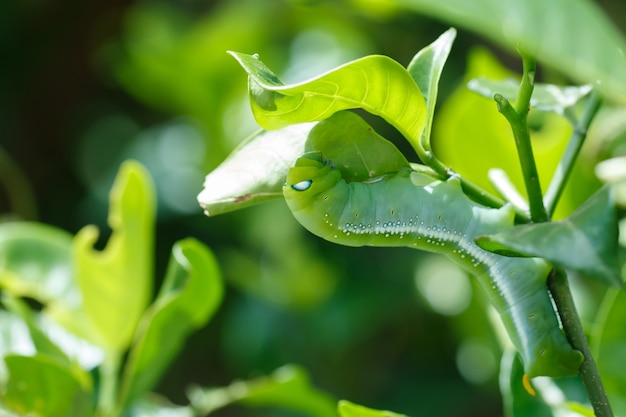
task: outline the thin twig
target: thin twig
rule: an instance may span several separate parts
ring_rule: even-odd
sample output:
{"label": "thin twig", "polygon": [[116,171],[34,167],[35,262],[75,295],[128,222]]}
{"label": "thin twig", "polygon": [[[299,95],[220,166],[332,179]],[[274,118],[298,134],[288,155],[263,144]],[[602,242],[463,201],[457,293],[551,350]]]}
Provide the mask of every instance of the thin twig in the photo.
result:
{"label": "thin twig", "polygon": [[569,141],[566,149],[549,185],[544,199],[546,207],[550,216],[554,213],[557,204],[562,194],[569,177],[571,173],[575,162],[587,135],[588,128],[600,107],[602,102],[601,96],[594,90],[590,95],[583,113],[575,128]]}

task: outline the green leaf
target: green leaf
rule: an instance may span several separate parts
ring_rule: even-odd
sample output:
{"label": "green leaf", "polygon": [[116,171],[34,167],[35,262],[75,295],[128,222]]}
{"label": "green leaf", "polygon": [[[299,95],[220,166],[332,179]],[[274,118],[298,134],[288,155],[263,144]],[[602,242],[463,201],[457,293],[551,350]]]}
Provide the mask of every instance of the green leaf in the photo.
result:
{"label": "green leaf", "polygon": [[24,296],[33,298],[45,304],[55,302],[70,305],[76,305],[80,297],[78,288],[73,279],[71,257],[72,236],[66,232],[44,224],[27,222],[13,222],[0,224],[0,285],[9,292],[17,296]]}
{"label": "green leaf", "polygon": [[178,406],[173,404],[166,398],[160,395],[153,393],[147,393],[125,410],[126,411],[125,415],[136,417],[198,417],[189,406]]}
{"label": "green leaf", "polygon": [[67,355],[53,342],[49,339],[40,327],[36,320],[35,313],[22,301],[3,293],[2,301],[4,306],[10,311],[22,319],[27,326],[33,343],[37,352],[45,354],[62,364],[69,365],[70,361]]}
{"label": "green leaf", "polygon": [[419,140],[426,122],[426,108],[424,99],[417,85],[405,68],[389,57],[377,55],[368,56],[348,63],[310,80],[290,85],[284,85],[280,80],[258,57],[239,53],[230,52],[249,74],[249,89],[252,109],[257,121],[264,129],[276,129],[289,124],[323,120],[339,110],[359,108],[382,117],[402,133],[418,152],[420,148]]}
{"label": "green leaf", "polygon": [[191,405],[196,411],[196,415],[206,415],[218,409],[236,402],[256,407],[263,406],[285,408],[315,417],[337,417],[336,406],[336,401],[327,394],[312,387],[309,377],[305,370],[295,365],[288,365],[280,368],[267,377],[260,378],[244,382],[236,382],[227,387],[205,389],[198,387],[192,387],[188,393]]}
{"label": "green leaf", "polygon": [[223,286],[220,272],[215,258],[209,249],[195,239],[189,238],[178,242],[174,245],[166,276],[158,297],[146,312],[138,329],[138,336],[133,345],[125,371],[122,392],[123,403],[130,402],[154,386],[182,347],[187,337],[192,331],[205,325],[220,304],[223,294]]}
{"label": "green leaf", "polygon": [[362,181],[390,173],[395,173],[404,168],[409,168],[410,164],[395,145],[376,133],[371,126],[356,114],[346,111],[341,111],[320,122],[311,131],[305,145],[305,152],[319,151],[325,159],[338,163],[337,167],[346,181]]}
{"label": "green leaf", "polygon": [[626,42],[623,35],[597,5],[590,1],[582,0],[531,0],[527,1],[503,0],[496,3],[490,0],[477,0],[469,2],[465,0],[401,0],[400,3],[420,13],[430,15],[450,23],[473,31],[511,49],[518,48],[536,56],[539,60],[569,76],[581,84],[595,83],[602,93],[622,103],[626,103]]}
{"label": "green leaf", "polygon": [[4,403],[10,408],[23,415],[29,414],[48,417],[86,417],[93,414],[93,409],[91,387],[91,380],[88,375],[76,369],[71,370],[46,355],[38,354],[34,356],[6,355],[5,360],[10,376],[3,399]]}
{"label": "green leaf", "polygon": [[[466,88],[465,84],[471,79],[483,76],[492,79],[504,79],[514,77],[513,73],[506,69],[489,51],[482,49],[475,49],[469,52],[467,71],[465,80],[438,110],[434,121],[432,143],[436,155],[444,163],[462,176],[488,191],[497,192],[490,182],[488,173],[493,169],[502,169],[515,187],[525,198],[525,186],[510,125],[496,109],[494,101],[476,94]],[[546,186],[550,182],[572,133],[572,127],[566,119],[554,113],[538,113],[542,120],[540,128],[532,132],[532,145],[541,184]],[[590,181],[579,175],[579,182],[567,187],[558,207],[554,218],[563,218],[570,214],[580,203],[582,194],[590,195]],[[575,172],[581,174],[578,166]]]}
{"label": "green leaf", "polygon": [[[584,97],[592,91],[591,85],[575,86],[560,86],[549,84],[536,83],[534,87],[532,96],[530,102],[531,108],[539,111],[552,112],[565,116],[565,110],[573,106]],[[519,82],[513,79],[495,80],[479,77],[469,81],[468,86],[469,89],[487,98],[492,99],[496,93],[503,96],[511,102],[515,102],[519,87]]]}
{"label": "green leaf", "polygon": [[408,65],[407,70],[417,84],[425,98],[427,111],[426,124],[421,137],[421,144],[424,149],[430,150],[430,135],[438,93],[438,86],[441,74],[445,63],[448,57],[453,43],[456,36],[456,29],[450,28],[431,44],[419,51]]}
{"label": "green leaf", "polygon": [[479,246],[490,251],[534,257],[541,257],[560,267],[577,272],[590,278],[596,279],[610,285],[622,285],[617,263],[617,242],[618,238],[617,215],[610,187],[603,187],[567,219],[548,223],[521,225],[499,233],[477,239]]}
{"label": "green leaf", "polygon": [[591,348],[607,394],[616,415],[626,415],[626,368],[624,364],[626,360],[626,327],[623,320],[626,316],[626,292],[613,289],[609,289],[600,307],[594,328],[596,331],[591,338]]}
{"label": "green leaf", "polygon": [[345,400],[339,401],[338,407],[339,415],[342,417],[406,417],[403,415],[399,414],[388,411],[382,411],[376,410],[352,403]]}
{"label": "green leaf", "polygon": [[146,170],[137,162],[127,161],[121,167],[110,194],[110,205],[108,222],[113,231],[105,249],[99,252],[93,246],[99,236],[96,226],[85,226],[75,237],[73,246],[75,270],[82,295],[82,308],[94,333],[95,343],[111,353],[118,355],[126,349],[130,342],[139,319],[151,297],[153,273],[153,249],[155,213],[155,201],[153,188]]}
{"label": "green leaf", "polygon": [[295,164],[296,159],[303,154],[305,141],[313,125],[308,123],[288,126],[274,131],[261,131],[251,136],[242,143],[214,170],[207,175],[204,184],[204,188],[198,196],[199,203],[207,215],[216,215],[251,206],[255,204],[282,197],[282,189],[288,169]]}
{"label": "green leaf", "polygon": [[[29,329],[22,319],[14,314],[4,310],[0,310],[0,357],[4,357],[7,353],[16,353],[24,355],[32,354],[35,349],[30,336]],[[0,381],[4,381],[4,376],[0,365]]]}

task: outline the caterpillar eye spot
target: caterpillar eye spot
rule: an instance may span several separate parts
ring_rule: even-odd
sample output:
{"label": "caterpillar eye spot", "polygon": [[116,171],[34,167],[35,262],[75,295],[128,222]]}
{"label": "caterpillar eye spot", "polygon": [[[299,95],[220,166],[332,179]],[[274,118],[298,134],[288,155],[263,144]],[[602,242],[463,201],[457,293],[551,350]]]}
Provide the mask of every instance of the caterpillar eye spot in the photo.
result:
{"label": "caterpillar eye spot", "polygon": [[291,186],[292,189],[296,191],[304,191],[308,190],[311,186],[312,184],[312,180],[304,180],[292,185]]}

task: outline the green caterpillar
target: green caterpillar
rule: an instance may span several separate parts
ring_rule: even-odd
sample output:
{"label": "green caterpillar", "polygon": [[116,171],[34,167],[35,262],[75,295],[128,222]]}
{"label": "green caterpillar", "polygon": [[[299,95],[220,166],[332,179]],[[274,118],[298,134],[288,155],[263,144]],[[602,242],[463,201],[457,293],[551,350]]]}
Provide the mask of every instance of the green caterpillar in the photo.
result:
{"label": "green caterpillar", "polygon": [[581,352],[572,349],[561,330],[545,284],[551,266],[539,259],[507,257],[488,252],[478,247],[473,240],[478,236],[497,232],[513,226],[514,214],[510,208],[493,209],[482,206],[468,199],[462,192],[459,181],[454,178],[444,182],[432,179],[424,186],[424,174],[419,174],[408,167],[369,179],[347,181],[342,176],[342,171],[323,157],[320,152],[311,152],[298,159],[294,167],[289,170],[283,190],[284,197],[295,218],[310,232],[331,242],[349,246],[404,246],[444,254],[475,276],[498,312],[513,343],[522,357],[528,377],[543,376],[559,377],[577,374],[583,359]]}

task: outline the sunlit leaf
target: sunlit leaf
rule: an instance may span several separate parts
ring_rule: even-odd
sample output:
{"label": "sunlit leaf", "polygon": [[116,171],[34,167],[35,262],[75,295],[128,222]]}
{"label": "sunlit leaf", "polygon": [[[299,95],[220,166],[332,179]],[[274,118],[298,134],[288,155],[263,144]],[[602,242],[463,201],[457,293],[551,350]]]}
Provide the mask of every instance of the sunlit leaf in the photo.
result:
{"label": "sunlit leaf", "polygon": [[[0,358],[9,353],[14,353],[22,355],[31,355],[36,351],[30,335],[28,328],[21,318],[5,310],[0,310]],[[0,381],[4,381],[4,375],[0,375]],[[2,367],[0,364],[0,371]]]}
{"label": "sunlit leaf", "polygon": [[438,86],[440,77],[456,36],[456,30],[452,28],[446,31],[436,40],[431,44],[419,51],[408,65],[407,70],[418,85],[426,101],[427,113],[426,123],[421,140],[422,146],[426,149],[430,149],[430,135],[438,93]]}
{"label": "sunlit leaf", "polygon": [[223,291],[221,276],[217,263],[212,253],[200,241],[189,238],[178,242],[174,245],[166,277],[159,294],[153,305],[147,310],[139,326],[137,339],[134,343],[124,375],[123,395],[124,401],[128,403],[154,386],[183,346],[186,339],[192,331],[206,324],[221,302]]}
{"label": "sunlit leaf", "polygon": [[133,402],[131,406],[127,408],[128,415],[135,417],[199,417],[189,406],[178,406],[173,404],[166,398],[160,395],[153,393],[148,393],[135,402]]}
{"label": "sunlit leaf", "polygon": [[3,400],[8,407],[23,415],[36,415],[50,417],[87,417],[93,414],[93,408],[90,381],[87,374],[78,375],[81,371],[76,369],[72,370],[43,354],[32,356],[9,355],[5,357],[10,377]]}
{"label": "sunlit leaf", "polygon": [[342,417],[406,417],[403,415],[399,414],[388,411],[384,411],[376,410],[352,403],[345,400],[339,401],[338,407],[339,415]]}
{"label": "sunlit leaf", "polygon": [[29,329],[30,337],[37,352],[42,353],[57,361],[62,364],[69,365],[70,361],[68,357],[54,342],[49,339],[40,327],[36,320],[35,314],[24,302],[19,299],[4,295],[2,298],[2,302],[7,309],[22,319]]}
{"label": "sunlit leaf", "polygon": [[306,142],[305,151],[314,151],[321,152],[324,158],[330,161],[342,161],[336,167],[341,171],[342,177],[347,181],[362,181],[390,173],[395,173],[410,166],[407,160],[395,145],[379,135],[359,116],[351,112],[341,111],[318,123],[311,131]]}
{"label": "sunlit leaf", "polygon": [[426,108],[424,99],[417,85],[405,68],[389,57],[376,55],[366,57],[350,62],[317,77],[297,84],[285,85],[279,79],[258,57],[239,53],[231,52],[249,74],[249,89],[252,109],[258,124],[267,129],[276,129],[289,124],[323,120],[339,110],[361,108],[371,113],[382,117],[399,130],[416,149],[420,146],[419,140],[426,122]]}
{"label": "sunlit leaf", "polygon": [[0,224],[0,285],[6,290],[15,295],[31,297],[43,303],[58,302],[64,304],[78,304],[80,297],[77,286],[73,280],[71,258],[72,235],[64,231],[41,223],[18,222]]}
{"label": "sunlit leaf", "polygon": [[[496,80],[511,78],[515,75],[496,60],[491,53],[483,49],[473,49],[469,54],[466,78],[438,110],[434,120],[433,135],[431,140],[435,155],[444,163],[464,177],[491,192],[497,192],[489,180],[489,172],[493,169],[502,169],[515,187],[525,196],[525,186],[510,125],[497,110],[494,101],[483,97],[467,89],[466,83],[471,79],[483,76]],[[541,124],[533,127],[531,134],[533,149],[541,185],[545,189],[549,183],[567,145],[572,129],[567,119],[556,114],[537,112],[536,116]],[[590,195],[597,184],[581,173],[590,171],[591,167],[577,164],[574,169],[574,173],[577,177],[577,182],[568,184],[557,208],[554,218],[563,218],[570,214],[584,199]]]}
{"label": "sunlit leaf", "polygon": [[[591,85],[575,86],[560,86],[549,84],[536,83],[534,87],[530,103],[532,109],[564,115],[567,108],[574,106],[577,102],[590,93],[592,89]],[[519,87],[519,82],[513,79],[495,80],[480,77],[471,80],[468,84],[469,89],[487,98],[493,98],[496,93],[501,95],[511,102],[515,102]]]}
{"label": "sunlit leaf", "polygon": [[123,164],[111,191],[108,223],[113,231],[105,249],[100,251],[93,247],[98,237],[98,229],[94,226],[84,227],[74,238],[74,253],[75,271],[82,294],[83,300],[82,308],[97,338],[94,342],[108,351],[120,354],[130,342],[138,321],[150,299],[153,274],[153,250],[155,211],[154,193],[148,174],[141,165],[132,160]]}
{"label": "sunlit leaf", "polygon": [[309,377],[305,370],[297,366],[287,365],[277,370],[269,376],[248,381],[236,382],[227,387],[221,388],[208,388],[192,387],[188,393],[191,405],[196,411],[198,415],[205,415],[233,403],[240,403],[255,406],[263,406],[283,408],[299,412],[312,417],[337,417],[336,406],[336,401],[327,394],[314,388],[311,384]]}
{"label": "sunlit leaf", "polygon": [[203,189],[197,199],[207,215],[215,215],[247,207],[259,203],[282,197],[282,189],[288,169],[295,164],[295,160],[303,154],[305,141],[313,123],[290,125],[276,131],[261,131],[250,137],[234,150],[231,155],[206,177]]}
{"label": "sunlit leaf", "polygon": [[611,285],[622,285],[617,263],[617,215],[610,188],[605,186],[567,219],[555,222],[523,225],[492,235],[479,238],[476,242],[483,248],[491,251],[508,253],[545,258],[554,264]]}
{"label": "sunlit leaf", "polygon": [[510,49],[519,48],[537,56],[539,60],[571,77],[579,83],[597,83],[597,87],[606,95],[623,103],[626,101],[626,42],[623,35],[597,5],[590,1],[582,0],[533,0],[525,1],[505,0],[495,3],[490,0],[467,1],[463,0],[401,0],[400,3],[419,13],[427,14],[476,32]]}

